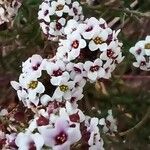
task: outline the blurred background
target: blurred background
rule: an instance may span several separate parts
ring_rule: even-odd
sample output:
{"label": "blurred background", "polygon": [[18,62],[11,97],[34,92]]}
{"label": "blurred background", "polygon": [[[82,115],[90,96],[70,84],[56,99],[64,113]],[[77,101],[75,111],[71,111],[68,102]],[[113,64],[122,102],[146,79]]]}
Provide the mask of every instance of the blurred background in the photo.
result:
{"label": "blurred background", "polygon": [[[121,29],[119,37],[123,44],[122,50],[125,57],[124,61],[119,65],[113,74],[112,78],[103,82],[104,83],[98,82],[95,84],[88,84],[85,88],[85,97],[80,103],[80,107],[87,114],[101,118],[106,116],[108,109],[112,109],[114,115],[117,120],[118,128],[118,133],[113,136],[104,136],[105,146],[107,150],[146,150],[150,149],[150,110],[149,112],[150,104],[150,72],[141,71],[137,68],[133,68],[134,57],[129,52],[129,48],[135,45],[138,40],[145,39],[146,35],[150,35],[150,0],[94,0],[86,0],[88,1],[81,0],[85,17],[95,16],[97,18],[103,17],[112,29]],[[37,17],[38,8],[42,1],[43,0],[21,0],[22,4],[17,14],[11,22],[0,25],[0,107],[6,107],[10,110],[14,108],[18,104],[18,100],[15,92],[10,85],[10,80],[18,80],[18,77],[21,71],[21,63],[33,54],[39,54],[44,57],[54,57],[57,46],[57,42],[50,41],[42,34]]]}

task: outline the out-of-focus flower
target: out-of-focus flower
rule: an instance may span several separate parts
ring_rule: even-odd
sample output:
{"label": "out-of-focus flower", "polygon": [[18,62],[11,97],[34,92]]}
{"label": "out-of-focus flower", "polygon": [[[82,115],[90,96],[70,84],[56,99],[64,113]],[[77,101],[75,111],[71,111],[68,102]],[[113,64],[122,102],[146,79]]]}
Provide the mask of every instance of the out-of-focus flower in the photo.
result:
{"label": "out-of-focus flower", "polygon": [[150,71],[150,36],[148,36],[144,39],[146,40],[142,40],[137,42],[134,47],[131,47],[129,51],[133,54],[136,60],[137,61],[133,63],[133,67],[134,66],[141,69],[141,70]]}
{"label": "out-of-focus flower", "polygon": [[44,144],[44,141],[42,136],[38,133],[33,134],[31,133],[24,133],[20,132],[17,136],[15,142],[18,147],[18,150],[25,150],[34,149],[41,150]]}
{"label": "out-of-focus flower", "polygon": [[87,142],[89,146],[89,150],[104,150],[103,145],[103,141],[101,137],[100,136],[100,132],[98,126],[98,118],[93,117],[95,118],[93,118],[87,117],[85,122],[85,126],[86,128],[84,132],[83,136]]}
{"label": "out-of-focus flower", "polygon": [[45,35],[47,35],[48,39],[52,39],[51,40],[57,37],[60,37],[65,35],[64,31],[64,27],[69,19],[74,19],[78,21],[83,20],[82,8],[79,3],[78,1],[64,0],[52,0],[54,1],[49,0],[45,0],[39,7],[38,18],[40,22],[40,25]]}
{"label": "out-of-focus flower", "polygon": [[8,22],[12,21],[14,17],[17,13],[19,8],[21,5],[21,3],[17,0],[11,0],[13,1],[5,0],[1,0],[0,3],[0,25],[4,23],[4,22]]}
{"label": "out-of-focus flower", "polygon": [[108,110],[108,114],[105,120],[104,118],[103,118],[99,120],[99,124],[102,125],[103,129],[104,134],[105,133],[112,134],[112,135],[117,132],[117,120],[113,117],[112,112],[112,110]]}

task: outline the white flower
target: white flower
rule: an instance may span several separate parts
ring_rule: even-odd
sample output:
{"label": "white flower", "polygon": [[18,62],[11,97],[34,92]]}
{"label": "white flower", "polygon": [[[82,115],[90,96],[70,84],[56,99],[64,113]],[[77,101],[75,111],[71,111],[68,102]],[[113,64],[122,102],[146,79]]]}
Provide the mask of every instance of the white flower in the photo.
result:
{"label": "white flower", "polygon": [[81,49],[85,47],[86,47],[86,42],[85,40],[81,38],[80,34],[76,33],[74,33],[72,34],[67,36],[67,40],[62,41],[62,47],[61,45],[58,49],[58,53],[60,51],[64,51],[64,48],[67,55],[66,58],[67,56],[68,61],[73,60],[79,56],[80,52]]}
{"label": "white flower", "polygon": [[0,116],[4,116],[8,115],[8,113],[7,109],[1,109],[0,112]]}
{"label": "white flower", "polygon": [[0,1],[0,25],[4,23],[4,22],[8,22],[12,21],[14,17],[17,13],[19,8],[21,5],[21,3],[17,0],[7,1],[5,0],[3,1],[4,0]]}
{"label": "white flower", "polygon": [[130,48],[129,52],[130,50],[130,54],[131,52],[136,58],[141,57],[144,55],[145,55],[144,46],[144,41],[140,41],[138,42],[137,42],[135,46]]}
{"label": "white flower", "polygon": [[150,57],[150,36],[147,36],[145,40],[145,45],[144,46],[145,50],[145,54]]}
{"label": "white flower", "polygon": [[41,95],[40,101],[43,106],[45,106],[49,103],[48,102],[52,101],[52,99],[49,95],[45,94],[42,96]]}
{"label": "white flower", "polygon": [[22,72],[25,73],[30,73],[28,74],[33,73],[36,75],[34,76],[40,77],[41,75],[42,67],[41,63],[42,65],[43,58],[39,55],[36,54],[34,55],[26,60],[26,61],[22,63]]}
{"label": "white flower", "polygon": [[90,17],[92,18],[86,19],[84,24],[80,24],[79,26],[81,26],[78,28],[83,28],[83,29],[82,33],[81,33],[84,38],[87,39],[91,39],[94,35],[96,31],[97,33],[97,31],[99,28],[99,21],[94,17]]}
{"label": "white flower", "polygon": [[16,91],[17,89],[17,93],[20,100],[22,100],[25,105],[29,105],[30,102],[37,106],[39,103],[39,99],[37,95],[39,94],[39,95],[43,93],[44,93],[45,89],[44,85],[40,82],[37,79],[35,75],[36,74],[29,74],[31,75],[27,74],[28,75],[24,74],[21,74],[19,78],[19,83],[15,82],[16,81],[11,81],[11,84]]}
{"label": "white flower", "polygon": [[69,81],[66,79],[65,79],[62,81],[61,82],[56,89],[53,95],[53,98],[60,99],[64,98],[65,100],[69,100],[71,97],[71,92],[75,85],[74,81]]}
{"label": "white flower", "polygon": [[46,35],[49,40],[54,40],[58,41],[58,39],[63,37],[65,36],[64,32],[64,28],[66,24],[66,23],[69,19],[73,19],[78,21],[83,20],[82,9],[78,1],[74,1],[75,2],[71,3],[72,1],[70,0],[52,0],[54,1],[48,0],[44,0],[42,4],[39,7],[38,17],[40,24],[41,27],[43,31]]}
{"label": "white flower", "polygon": [[132,46],[129,51],[135,56],[136,60],[137,61],[133,63],[133,67],[134,66],[141,69],[142,70],[149,71],[150,69],[150,36],[147,36],[145,39],[145,40],[138,41],[133,48]]}
{"label": "white flower", "polygon": [[113,60],[117,58],[119,54],[120,52],[121,54],[121,49],[122,48],[118,47],[118,42],[112,41],[107,48],[107,50],[103,52],[102,53],[100,56],[100,57],[102,60],[106,60],[107,61],[109,59],[113,59]]}
{"label": "white flower", "polygon": [[79,23],[75,20],[74,19],[70,19],[67,23],[66,27],[64,29],[64,33],[67,35],[72,33],[78,29],[81,29],[79,28],[78,27]]}
{"label": "white flower", "polygon": [[88,142],[89,147],[90,145],[89,150],[104,150],[103,145],[103,141],[100,136],[100,132],[98,126],[98,118],[94,118],[96,117],[90,119],[90,123],[86,124],[87,128],[87,132],[91,134],[90,135]]}
{"label": "white flower", "polygon": [[113,60],[107,60],[105,64],[104,63],[103,67],[105,71],[105,76],[102,78],[109,79],[111,76],[111,74],[113,70],[114,70],[116,66],[112,61]]}
{"label": "white flower", "polygon": [[114,134],[114,132],[117,132],[117,120],[113,117],[112,112],[112,110],[108,110],[108,114],[106,118],[107,119],[102,118],[99,120],[99,124],[102,125],[103,129],[104,134],[105,133]]}
{"label": "white flower", "polygon": [[50,9],[49,3],[44,1],[39,7],[38,18],[40,21],[40,22],[44,22],[42,21],[49,23],[50,21],[50,17],[49,16],[54,14],[54,10],[52,9]]}
{"label": "white flower", "polygon": [[104,77],[105,73],[104,69],[102,67],[102,63],[101,59],[96,59],[94,62],[88,61],[85,62],[84,67],[84,68],[87,72],[87,76],[90,80],[95,81],[100,78]]}
{"label": "white flower", "polygon": [[17,91],[17,93],[19,100],[23,100],[27,99],[28,96],[27,91],[27,90],[21,87],[23,86],[19,83],[15,81],[11,81],[10,83],[13,88]]}
{"label": "white flower", "polygon": [[70,10],[69,11],[69,15],[74,17],[73,18],[73,19],[78,20],[79,20],[80,16],[81,14],[82,16],[82,8],[79,3],[79,2],[76,1],[72,3],[72,6]]}
{"label": "white flower", "polygon": [[41,150],[44,144],[44,141],[42,136],[38,133],[33,134],[31,133],[32,134],[26,133],[22,133],[22,132],[18,134],[16,139],[15,142],[18,147],[18,150],[25,150],[34,149],[32,148],[39,150]]}
{"label": "white flower", "polygon": [[78,127],[75,123],[73,126],[70,125],[68,121],[67,121],[62,118],[58,118],[56,121],[55,126],[54,128],[46,128],[42,130],[41,129],[41,133],[44,139],[45,145],[50,147],[54,150],[70,150],[70,145],[71,145],[76,142],[80,140],[81,136],[81,135],[80,131],[79,126]]}
{"label": "white flower", "polygon": [[137,57],[137,61],[133,63],[133,66],[141,69],[142,70],[146,71],[150,71],[150,61],[147,62],[146,58],[144,56],[139,59]]}
{"label": "white flower", "polygon": [[56,15],[60,17],[62,16],[64,12],[67,13],[69,12],[69,8],[66,4],[65,6],[65,0],[60,0],[56,1],[52,1],[51,4],[51,9],[53,9],[54,10]]}
{"label": "white flower", "polygon": [[59,85],[62,80],[67,79],[67,81],[70,77],[69,73],[64,69],[66,69],[65,67],[65,63],[61,60],[56,60],[55,62],[51,61],[45,63],[45,67],[47,71],[47,72],[51,77],[50,81],[52,85]]}
{"label": "white flower", "polygon": [[94,36],[93,36],[91,41],[89,43],[89,49],[92,51],[98,50],[99,49],[101,51],[105,51],[107,48],[108,47],[106,41],[108,37],[108,33],[105,29],[101,29],[99,32],[99,30],[95,31]]}
{"label": "white flower", "polygon": [[66,19],[65,18],[61,18],[57,20],[50,23],[49,30],[49,34],[51,34],[53,36],[62,36],[64,33],[64,27],[66,23]]}
{"label": "white flower", "polygon": [[86,77],[86,72],[85,72],[83,67],[83,63],[78,62],[80,63],[71,63],[71,62],[67,64],[66,68],[69,72],[70,70],[70,78],[74,80],[77,76],[82,77],[80,78]]}

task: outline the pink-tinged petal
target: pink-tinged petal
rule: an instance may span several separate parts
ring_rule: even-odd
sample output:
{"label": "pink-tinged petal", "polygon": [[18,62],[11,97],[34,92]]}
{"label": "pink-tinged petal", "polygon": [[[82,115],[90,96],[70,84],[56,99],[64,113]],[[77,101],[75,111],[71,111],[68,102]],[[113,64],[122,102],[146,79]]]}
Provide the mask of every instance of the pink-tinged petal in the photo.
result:
{"label": "pink-tinged petal", "polygon": [[61,18],[57,21],[63,26],[64,26],[66,22],[66,19],[65,18]]}
{"label": "pink-tinged petal", "polygon": [[100,58],[103,60],[108,60],[107,51],[105,51],[101,53]]}
{"label": "pink-tinged petal", "polygon": [[79,47],[82,48],[86,47],[86,41],[82,39],[80,39],[80,43]]}
{"label": "pink-tinged petal", "polygon": [[89,71],[87,75],[88,78],[93,81],[96,81],[97,77],[97,72],[93,72]]}
{"label": "pink-tinged petal", "polygon": [[57,145],[53,147],[53,150],[70,150],[70,143],[71,142],[67,141],[65,143],[61,145]]}
{"label": "pink-tinged petal", "polygon": [[57,86],[55,85],[60,85],[60,84],[62,80],[62,76],[57,76],[59,77],[52,77],[50,80],[51,84]]}
{"label": "pink-tinged petal", "polygon": [[42,136],[38,133],[34,133],[36,134],[32,134],[31,136],[35,143],[35,145],[37,149],[37,150],[41,150],[44,144],[44,140]]}
{"label": "pink-tinged petal", "polygon": [[69,91],[65,92],[63,96],[65,100],[70,100],[71,98],[71,93],[72,92]]}
{"label": "pink-tinged petal", "polygon": [[47,105],[49,101],[52,101],[52,99],[49,95],[45,94],[40,98],[40,100],[41,104],[45,106]]}
{"label": "pink-tinged petal", "polygon": [[62,131],[66,131],[69,127],[69,124],[67,120],[64,120],[64,118],[60,118],[56,121],[55,126],[55,128],[57,132],[58,133]]}
{"label": "pink-tinged petal", "polygon": [[35,118],[32,122],[31,120],[29,127],[28,127],[27,131],[32,132],[37,128],[37,124]]}
{"label": "pink-tinged petal", "polygon": [[34,99],[30,99],[30,96],[29,99],[35,106],[38,106],[39,102],[39,98],[34,97],[36,98]]}
{"label": "pink-tinged petal", "polygon": [[[52,7],[50,7],[49,9],[49,13],[50,17],[52,15],[54,15],[55,11],[56,10]],[[55,3],[54,0],[53,3]]]}
{"label": "pink-tinged petal", "polygon": [[148,56],[150,56],[150,49],[145,49],[145,54]]}
{"label": "pink-tinged petal", "polygon": [[106,43],[102,43],[104,44],[100,44],[99,47],[100,51],[106,51],[108,47]]}
{"label": "pink-tinged petal", "polygon": [[149,42],[150,42],[150,36],[147,36],[145,40]]}
{"label": "pink-tinged petal", "polygon": [[101,59],[97,59],[94,61],[94,65],[102,66],[102,60]]}
{"label": "pink-tinged petal", "polygon": [[65,4],[63,11],[67,13],[69,12],[69,7],[66,5]]}
{"label": "pink-tinged petal", "polygon": [[93,40],[92,39],[89,43],[89,49],[92,51],[94,51],[98,49],[99,48],[99,44],[95,44]]}
{"label": "pink-tinged petal", "polygon": [[70,127],[67,132],[68,134],[68,139],[69,137],[68,142],[69,140],[71,144],[78,142],[81,138],[81,133],[79,124],[75,124],[75,127]]}
{"label": "pink-tinged petal", "polygon": [[105,70],[103,68],[99,68],[101,69],[99,70],[97,75],[99,79],[100,78],[101,78],[105,76]]}
{"label": "pink-tinged petal", "polygon": [[37,85],[36,92],[39,93],[44,93],[45,89],[44,85],[40,82],[38,82],[38,87]]}
{"label": "pink-tinged petal", "polygon": [[55,145],[55,141],[54,137],[55,137],[57,133],[56,133],[55,129],[53,129],[41,128],[40,132],[44,140],[44,144],[47,146],[50,146],[51,147]]}
{"label": "pink-tinged petal", "polygon": [[138,62],[134,62],[133,65],[133,66],[138,68],[140,65]]}
{"label": "pink-tinged petal", "polygon": [[92,65],[93,67],[93,63],[90,61],[86,61],[84,64],[84,69],[87,71],[89,71],[91,67]]}
{"label": "pink-tinged petal", "polygon": [[61,99],[64,93],[61,91],[60,90],[59,86],[55,91],[53,95],[53,99],[54,98],[58,99],[57,98],[59,99],[60,97]]}
{"label": "pink-tinged petal", "polygon": [[100,37],[105,41],[107,40],[108,36],[108,32],[105,30],[104,30],[100,33]]}
{"label": "pink-tinged petal", "polygon": [[19,83],[15,81],[11,81],[10,83],[12,87],[16,90],[19,90],[20,84]]}
{"label": "pink-tinged petal", "polygon": [[57,16],[61,17],[63,14],[63,12],[61,11],[56,11]]}
{"label": "pink-tinged petal", "polygon": [[84,39],[88,39],[89,40],[93,37],[94,33],[95,32],[90,31],[92,32],[83,32],[82,34],[84,38]]}

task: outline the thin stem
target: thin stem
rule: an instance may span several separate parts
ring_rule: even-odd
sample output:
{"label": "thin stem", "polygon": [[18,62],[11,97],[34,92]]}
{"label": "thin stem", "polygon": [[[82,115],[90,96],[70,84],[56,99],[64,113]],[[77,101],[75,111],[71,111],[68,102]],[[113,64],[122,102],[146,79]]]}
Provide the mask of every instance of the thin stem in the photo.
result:
{"label": "thin stem", "polygon": [[140,17],[150,18],[150,12],[149,11],[144,13],[140,12],[136,10],[131,10],[127,8],[114,8],[109,6],[103,5],[90,6],[86,5],[87,8],[88,6],[88,8],[96,11],[100,11],[100,9],[102,9],[104,7],[109,8],[109,10],[118,11],[123,12],[127,14],[132,16],[133,15]]}
{"label": "thin stem", "polygon": [[150,107],[149,107],[145,115],[141,121],[133,127],[130,129],[126,131],[122,132],[119,133],[119,136],[124,136],[132,133],[136,130],[143,126],[147,121],[150,117]]}

